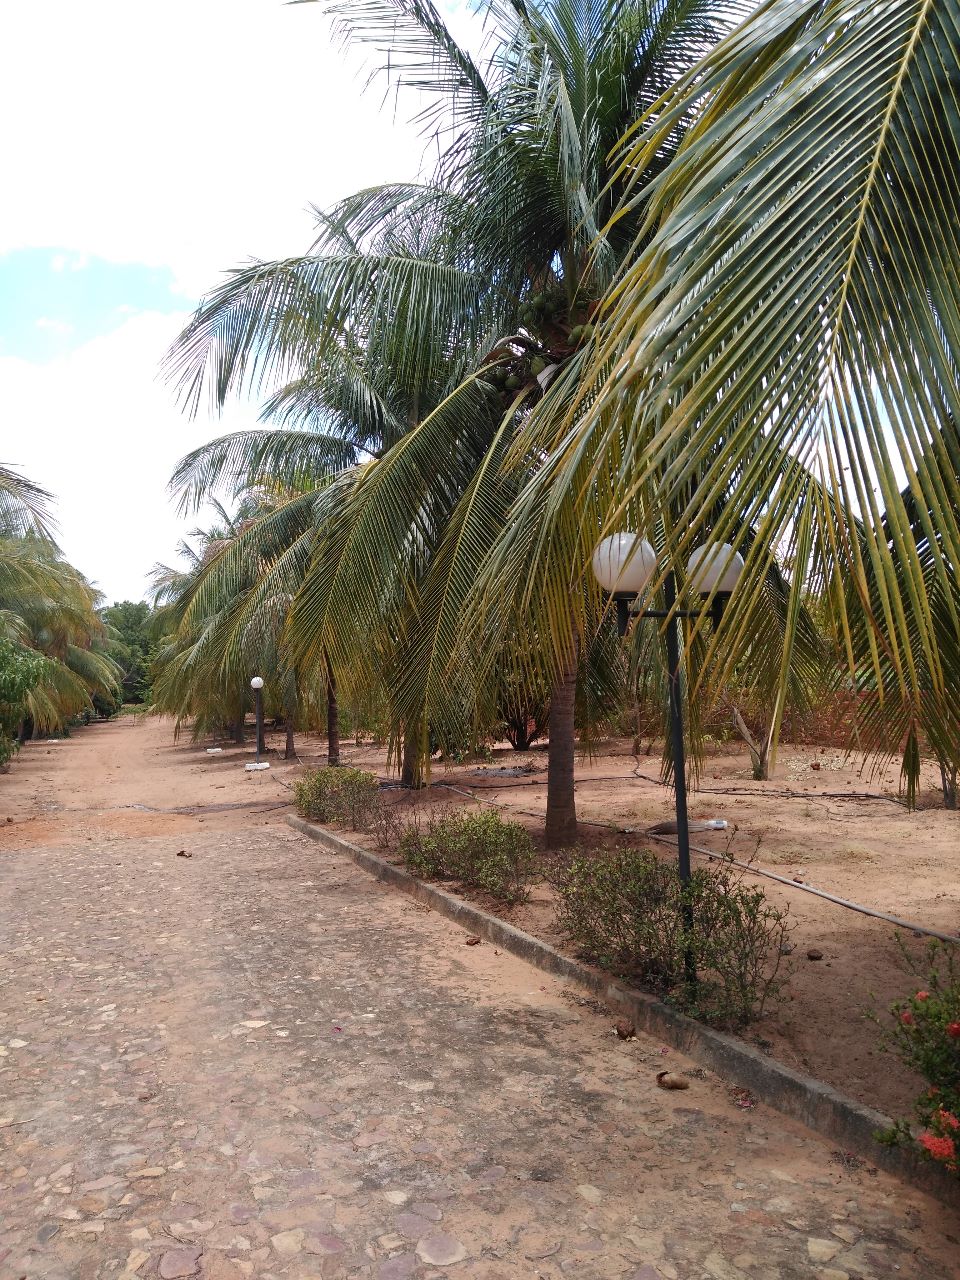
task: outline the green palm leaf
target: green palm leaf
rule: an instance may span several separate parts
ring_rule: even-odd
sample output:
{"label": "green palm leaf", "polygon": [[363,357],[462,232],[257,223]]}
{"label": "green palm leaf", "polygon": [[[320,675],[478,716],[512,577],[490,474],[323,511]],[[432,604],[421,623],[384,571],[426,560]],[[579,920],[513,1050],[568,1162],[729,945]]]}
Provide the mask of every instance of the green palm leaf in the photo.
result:
{"label": "green palm leaf", "polygon": [[[554,592],[584,569],[598,530],[663,516],[665,559],[683,564],[691,547],[713,536],[743,544],[754,535],[739,605],[744,618],[763,601],[770,549],[795,536],[799,511],[806,531],[808,560],[796,570],[803,585],[815,574],[841,608],[839,625],[849,641],[851,599],[868,610],[873,632],[905,697],[920,698],[922,665],[937,696],[943,696],[949,678],[904,494],[913,496],[927,538],[941,551],[929,569],[954,628],[957,608],[947,588],[960,553],[960,454],[941,426],[960,411],[957,208],[960,194],[960,6],[953,0],[896,0],[880,5],[851,0],[767,1],[654,108],[645,131],[626,140],[620,173],[629,191],[649,178],[646,221],[609,295],[593,366],[575,409],[551,435],[540,421],[537,442],[552,447],[550,483],[557,493],[539,545],[560,567],[546,575]],[[674,159],[663,169],[662,148],[693,110],[699,114]],[[853,596],[830,584],[852,582]],[[634,208],[628,193],[619,213]]]}

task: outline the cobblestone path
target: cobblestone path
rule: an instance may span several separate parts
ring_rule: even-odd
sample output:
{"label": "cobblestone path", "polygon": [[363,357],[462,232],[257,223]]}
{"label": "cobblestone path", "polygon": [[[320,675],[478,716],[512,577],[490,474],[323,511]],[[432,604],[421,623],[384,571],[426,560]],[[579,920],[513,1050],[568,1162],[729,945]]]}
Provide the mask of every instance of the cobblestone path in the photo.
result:
{"label": "cobblestone path", "polygon": [[[0,1278],[92,1280],[110,1277],[375,1277],[379,1279],[558,1277],[639,1280],[953,1280],[960,1272],[958,1215],[883,1175],[848,1167],[826,1143],[763,1106],[743,1111],[724,1083],[652,1041],[619,1042],[608,1018],[575,992],[487,945],[465,947],[465,934],[278,823],[251,819],[250,827],[131,838],[110,834],[0,855]],[[689,1074],[690,1090],[665,1094],[653,1081],[665,1063]]]}

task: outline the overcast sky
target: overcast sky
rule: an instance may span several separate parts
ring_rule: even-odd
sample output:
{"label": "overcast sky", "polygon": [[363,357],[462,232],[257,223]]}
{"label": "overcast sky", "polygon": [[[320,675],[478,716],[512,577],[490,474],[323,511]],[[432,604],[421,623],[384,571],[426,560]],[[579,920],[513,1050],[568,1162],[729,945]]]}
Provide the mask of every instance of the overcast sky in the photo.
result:
{"label": "overcast sky", "polygon": [[172,558],[177,539],[186,528],[169,504],[164,488],[177,458],[212,435],[255,421],[255,406],[235,406],[220,419],[186,419],[157,375],[160,358],[202,293],[228,268],[249,259],[302,253],[312,240],[309,204],[323,205],[368,184],[417,176],[422,145],[376,89],[363,94],[364,64],[333,46],[319,5],[286,6],[278,0],[170,0],[148,6],[124,0],[46,0],[6,7],[4,75],[0,80],[4,193],[0,208],[0,463],[17,466],[56,495],[61,543],[68,557],[112,599],[140,598],[152,563]]}

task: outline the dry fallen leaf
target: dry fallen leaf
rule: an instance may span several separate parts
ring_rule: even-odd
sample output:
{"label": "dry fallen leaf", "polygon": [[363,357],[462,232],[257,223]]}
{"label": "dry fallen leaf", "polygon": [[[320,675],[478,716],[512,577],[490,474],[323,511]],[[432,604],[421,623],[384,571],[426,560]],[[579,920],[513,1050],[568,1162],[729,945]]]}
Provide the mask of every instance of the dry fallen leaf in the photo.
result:
{"label": "dry fallen leaf", "polygon": [[682,1090],[689,1089],[689,1081],[674,1073],[667,1071],[662,1071],[656,1074],[656,1081],[659,1087],[666,1089]]}
{"label": "dry fallen leaf", "polygon": [[481,938],[478,936],[470,936],[465,941],[465,945],[472,946],[477,945],[481,943]]}

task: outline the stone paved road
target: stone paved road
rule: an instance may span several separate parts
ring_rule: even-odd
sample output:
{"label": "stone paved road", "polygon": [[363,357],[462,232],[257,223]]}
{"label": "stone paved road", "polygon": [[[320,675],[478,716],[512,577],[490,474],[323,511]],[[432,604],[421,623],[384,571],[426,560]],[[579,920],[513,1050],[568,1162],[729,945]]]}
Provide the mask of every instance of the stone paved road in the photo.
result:
{"label": "stone paved road", "polygon": [[[960,1273],[959,1217],[887,1177],[838,1165],[829,1145],[763,1107],[740,1111],[725,1084],[651,1041],[619,1042],[607,1018],[560,984],[487,945],[465,948],[463,933],[278,823],[259,819],[246,828],[133,838],[109,834],[0,855],[0,1278],[13,1279],[332,1277],[581,1278],[585,1280],[807,1280],[951,1280]],[[688,1092],[663,1093],[652,1079],[664,1063],[692,1073]]]}

